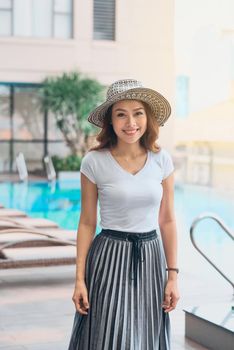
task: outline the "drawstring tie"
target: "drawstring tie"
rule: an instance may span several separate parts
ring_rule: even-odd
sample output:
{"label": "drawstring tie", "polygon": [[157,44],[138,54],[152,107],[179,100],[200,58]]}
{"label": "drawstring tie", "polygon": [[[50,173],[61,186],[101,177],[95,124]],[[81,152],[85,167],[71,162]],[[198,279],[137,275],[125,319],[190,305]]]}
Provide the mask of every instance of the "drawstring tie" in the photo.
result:
{"label": "drawstring tie", "polygon": [[[141,263],[145,261],[145,252],[143,248],[143,241],[148,241],[157,238],[158,236],[156,229],[150,230],[152,231],[138,233],[122,231],[110,229],[106,229],[102,228],[101,234],[105,236],[110,237],[121,240],[128,241],[132,242],[131,258],[130,267],[130,279],[135,281],[134,282],[134,286],[136,286],[137,278],[137,270],[139,259]],[[131,275],[132,269],[132,265],[134,265],[133,271],[133,275]],[[144,254],[144,258],[142,252],[142,250]]]}
{"label": "drawstring tie", "polygon": [[142,258],[142,249],[141,251],[142,245],[142,239],[140,239],[139,235],[135,234],[127,234],[126,239],[126,241],[128,241],[132,242],[132,250],[130,268],[130,274],[132,270],[132,264],[134,264],[134,272],[132,277],[134,277],[130,279],[135,281],[134,282],[136,285],[137,277],[137,269],[139,258],[141,263],[145,261],[145,258]]}

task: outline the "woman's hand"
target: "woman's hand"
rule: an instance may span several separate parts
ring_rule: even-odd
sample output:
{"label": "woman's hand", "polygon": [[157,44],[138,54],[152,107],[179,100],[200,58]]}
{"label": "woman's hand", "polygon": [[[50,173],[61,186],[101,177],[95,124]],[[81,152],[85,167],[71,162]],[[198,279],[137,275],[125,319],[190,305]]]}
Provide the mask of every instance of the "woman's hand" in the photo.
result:
{"label": "woman's hand", "polygon": [[165,290],[164,293],[164,300],[162,306],[163,307],[165,312],[169,312],[174,309],[175,309],[177,303],[180,297],[177,285],[177,280],[168,280],[166,284]]}
{"label": "woman's hand", "polygon": [[89,308],[88,295],[87,288],[85,284],[85,281],[78,281],[80,282],[76,282],[76,284],[72,299],[78,312],[84,315],[86,315],[88,314],[87,309]]}

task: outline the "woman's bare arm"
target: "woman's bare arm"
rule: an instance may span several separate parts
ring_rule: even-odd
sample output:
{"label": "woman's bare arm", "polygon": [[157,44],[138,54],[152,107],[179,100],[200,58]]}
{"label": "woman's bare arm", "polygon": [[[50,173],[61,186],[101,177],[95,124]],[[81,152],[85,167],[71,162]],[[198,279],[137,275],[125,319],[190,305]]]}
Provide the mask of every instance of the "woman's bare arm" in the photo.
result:
{"label": "woman's bare arm", "polygon": [[[167,177],[167,178],[163,180],[162,184],[163,188],[163,195],[160,207],[159,216],[159,225],[162,236],[162,238],[166,259],[168,267],[177,267],[177,235],[176,222],[174,210],[174,172]],[[176,271],[168,271],[168,279],[175,279],[177,274]]]}
{"label": "woman's bare arm", "polygon": [[77,233],[77,247],[76,270],[76,282],[84,281],[85,275],[85,264],[88,251],[91,244],[96,231],[97,219],[97,202],[98,198],[97,185],[92,182],[82,173],[81,173],[81,211]]}

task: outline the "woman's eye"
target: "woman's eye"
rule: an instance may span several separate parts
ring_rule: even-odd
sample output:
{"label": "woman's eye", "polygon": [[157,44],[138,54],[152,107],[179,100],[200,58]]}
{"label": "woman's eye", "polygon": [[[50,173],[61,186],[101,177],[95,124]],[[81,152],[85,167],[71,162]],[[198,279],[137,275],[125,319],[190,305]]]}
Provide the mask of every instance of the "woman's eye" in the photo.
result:
{"label": "woman's eye", "polygon": [[[117,117],[125,117],[125,114],[123,113],[119,113],[118,112]],[[134,114],[137,116],[143,115],[143,112],[139,111]]]}

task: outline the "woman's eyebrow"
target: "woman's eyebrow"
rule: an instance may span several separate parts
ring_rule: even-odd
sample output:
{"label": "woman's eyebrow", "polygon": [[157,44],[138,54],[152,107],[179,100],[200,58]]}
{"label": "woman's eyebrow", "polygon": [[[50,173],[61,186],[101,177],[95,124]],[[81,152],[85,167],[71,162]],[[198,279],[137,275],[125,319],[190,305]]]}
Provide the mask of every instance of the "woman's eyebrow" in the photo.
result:
{"label": "woman's eyebrow", "polygon": [[[128,111],[126,109],[118,108],[119,109],[114,109],[114,111]],[[137,108],[133,109],[134,111],[142,109],[144,110],[144,108],[142,107]]]}

